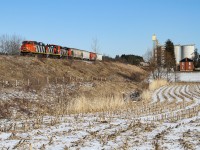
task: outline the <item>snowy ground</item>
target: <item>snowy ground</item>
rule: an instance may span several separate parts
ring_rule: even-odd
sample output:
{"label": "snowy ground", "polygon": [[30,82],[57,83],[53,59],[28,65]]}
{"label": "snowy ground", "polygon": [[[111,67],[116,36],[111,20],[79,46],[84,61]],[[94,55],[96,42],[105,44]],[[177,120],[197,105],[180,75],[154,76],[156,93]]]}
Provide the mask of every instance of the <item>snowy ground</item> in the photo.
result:
{"label": "snowy ground", "polygon": [[179,81],[192,82],[200,82],[200,72],[185,72],[183,73],[184,72],[176,74],[178,75],[178,79]]}
{"label": "snowy ground", "polygon": [[[0,137],[0,148],[3,149],[28,149],[30,146],[34,149],[63,149],[67,148],[74,149],[127,149],[125,148],[134,149],[155,149],[155,147],[161,147],[165,149],[186,149],[183,147],[189,147],[192,149],[199,149],[200,147],[199,143],[200,131],[200,117],[194,117],[187,119],[183,119],[179,121],[172,123],[166,122],[157,122],[138,120],[127,118],[116,114],[111,116],[108,114],[103,114],[106,116],[105,120],[101,120],[100,114],[89,114],[87,115],[76,115],[70,116],[60,117],[59,123],[55,124],[51,124],[52,117],[44,117],[42,122],[40,126],[34,127],[31,121],[11,121],[16,125],[15,130],[11,130],[8,132],[1,132]],[[27,129],[22,126],[27,124],[30,124]],[[12,122],[3,122],[8,125]]]}
{"label": "snowy ground", "polygon": [[[180,82],[200,82],[200,72],[177,72],[176,74],[174,73],[169,73],[168,76],[166,72],[162,72],[162,75],[161,73],[160,78],[165,79],[167,79],[171,82],[175,82],[173,81]],[[149,78],[149,80],[150,82],[154,80],[152,74]]]}
{"label": "snowy ground", "polygon": [[200,149],[200,112],[199,114],[200,106],[200,84],[194,83],[196,84],[175,84],[162,87],[154,92],[152,98],[152,102],[146,105],[138,107],[133,109],[121,110],[117,112],[107,112],[88,114],[81,114],[61,116],[48,116],[33,118],[24,118],[12,120],[7,119],[3,120],[0,120],[0,149],[50,149],[54,150],[56,149],[60,150],[65,149],[89,149],[137,149],[141,150],[162,149],[174,150],[175,149]]}

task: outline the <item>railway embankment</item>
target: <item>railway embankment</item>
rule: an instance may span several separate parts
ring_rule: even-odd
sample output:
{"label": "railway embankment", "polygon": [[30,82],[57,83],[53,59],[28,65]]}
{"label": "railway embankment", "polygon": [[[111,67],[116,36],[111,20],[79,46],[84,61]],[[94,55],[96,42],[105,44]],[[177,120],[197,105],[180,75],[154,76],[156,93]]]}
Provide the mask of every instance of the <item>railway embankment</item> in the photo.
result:
{"label": "railway embankment", "polygon": [[[75,103],[87,109],[83,111],[93,111],[95,110],[100,111],[108,106],[111,99],[118,99],[119,104],[116,104],[116,108],[119,108],[123,96],[135,90],[138,91],[142,91],[142,81],[147,77],[147,72],[139,67],[127,64],[115,62],[110,62],[98,61],[96,62],[80,60],[53,59],[47,58],[41,58],[17,56],[0,56],[0,96],[1,106],[6,109],[2,109],[2,117],[7,116],[5,117],[13,116],[13,112],[17,112],[19,116],[21,112],[24,115],[34,115],[39,113],[48,114],[61,113],[61,112],[56,111],[62,108],[62,114],[69,110],[64,109],[69,106],[69,103]],[[86,107],[86,104],[91,103],[95,103],[100,102],[105,104],[100,107],[100,103],[97,108]]]}

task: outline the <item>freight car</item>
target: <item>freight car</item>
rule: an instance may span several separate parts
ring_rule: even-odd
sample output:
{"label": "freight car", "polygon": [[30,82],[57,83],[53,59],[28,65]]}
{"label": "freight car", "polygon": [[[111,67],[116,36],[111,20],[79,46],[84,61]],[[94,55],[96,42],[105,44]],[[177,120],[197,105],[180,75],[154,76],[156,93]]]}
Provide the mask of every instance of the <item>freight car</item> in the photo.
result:
{"label": "freight car", "polygon": [[28,55],[26,54],[35,55],[40,55],[48,57],[66,58],[73,58],[85,60],[90,60],[92,61],[97,60],[101,61],[102,60],[102,56],[101,54],[97,54],[93,52],[85,51],[87,50],[82,50],[74,48],[63,47],[58,45],[50,44],[45,45],[44,43],[35,41],[24,41],[22,42],[21,51],[21,55]]}
{"label": "freight car", "polygon": [[97,55],[96,60],[102,61],[102,59],[103,55],[101,54],[95,54]]}

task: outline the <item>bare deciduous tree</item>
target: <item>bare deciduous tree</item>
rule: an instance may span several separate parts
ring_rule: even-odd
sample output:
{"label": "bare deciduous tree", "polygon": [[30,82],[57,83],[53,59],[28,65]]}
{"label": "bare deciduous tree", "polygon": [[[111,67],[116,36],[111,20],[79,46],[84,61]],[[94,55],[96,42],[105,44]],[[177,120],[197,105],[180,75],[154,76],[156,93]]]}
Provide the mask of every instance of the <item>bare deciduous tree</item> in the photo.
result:
{"label": "bare deciduous tree", "polygon": [[151,77],[154,79],[161,79],[165,77],[166,76],[166,72],[165,70],[160,63],[157,62],[153,56],[152,50],[150,49],[148,49],[144,55],[143,58],[144,56],[145,61],[149,63],[149,70],[151,73]]}
{"label": "bare deciduous tree", "polygon": [[10,35],[12,36],[5,34],[3,35],[1,35],[0,38],[0,53],[5,54],[14,55],[18,55],[20,52],[20,46],[23,39],[20,36],[16,35]]}
{"label": "bare deciduous tree", "polygon": [[145,62],[151,62],[151,61],[153,57],[152,51],[149,47],[143,56]]}
{"label": "bare deciduous tree", "polygon": [[91,44],[92,50],[96,53],[98,53],[100,48],[99,47],[99,43],[97,38],[94,38],[92,42],[92,46]]}

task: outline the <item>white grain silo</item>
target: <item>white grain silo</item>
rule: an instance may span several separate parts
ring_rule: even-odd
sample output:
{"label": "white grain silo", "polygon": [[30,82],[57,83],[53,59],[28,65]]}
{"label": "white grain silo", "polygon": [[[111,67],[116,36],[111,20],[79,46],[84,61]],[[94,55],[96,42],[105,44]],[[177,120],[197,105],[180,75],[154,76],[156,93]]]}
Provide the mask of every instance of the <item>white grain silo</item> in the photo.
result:
{"label": "white grain silo", "polygon": [[180,46],[182,47],[182,58],[181,59],[187,58],[192,59],[194,58],[195,46],[196,45],[192,44],[190,45],[184,45]]}
{"label": "white grain silo", "polygon": [[182,54],[181,50],[182,52],[181,45],[174,45],[174,51],[176,60],[176,64],[179,65],[179,61],[182,60]]}
{"label": "white grain silo", "polygon": [[152,37],[152,41],[156,41],[157,39],[155,33]]}
{"label": "white grain silo", "polygon": [[156,45],[157,47],[156,43],[156,39],[157,41],[156,36],[155,34],[152,36],[153,46],[152,56],[155,58],[156,50]]}

